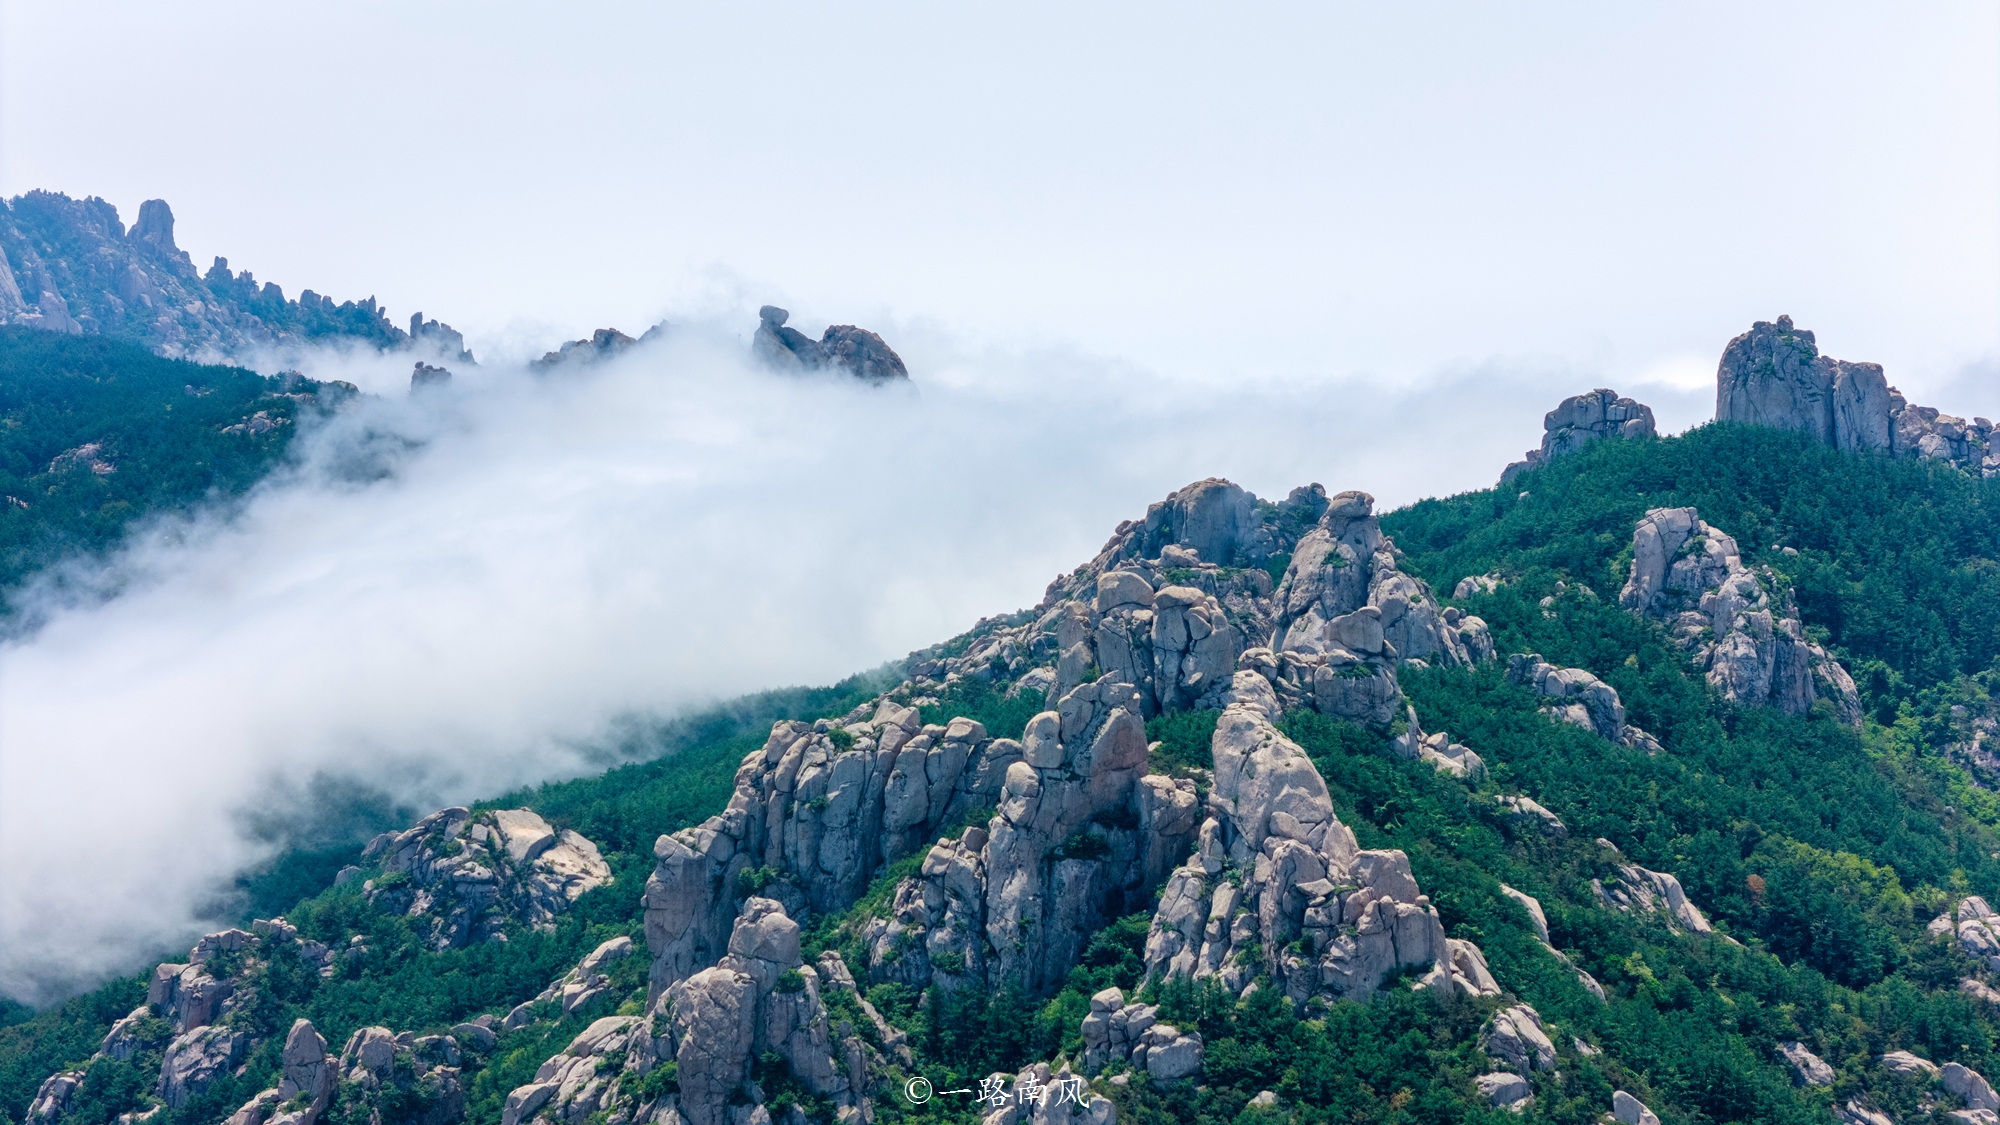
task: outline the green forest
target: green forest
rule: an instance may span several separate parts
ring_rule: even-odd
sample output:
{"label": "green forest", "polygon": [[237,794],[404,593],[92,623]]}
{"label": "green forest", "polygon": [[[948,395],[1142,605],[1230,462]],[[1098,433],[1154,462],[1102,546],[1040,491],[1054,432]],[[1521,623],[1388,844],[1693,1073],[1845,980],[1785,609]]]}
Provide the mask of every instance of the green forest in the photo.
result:
{"label": "green forest", "polygon": [[[1561,1054],[1522,1120],[1582,1125],[1600,1120],[1614,1088],[1634,1092],[1669,1125],[1830,1121],[1832,1106],[1862,1095],[1903,1123],[1939,1121],[1958,1101],[1874,1064],[1887,1049],[2000,1074],[2000,1020],[1958,985],[1983,969],[1924,926],[1962,894],[2000,895],[2000,802],[1949,751],[2000,685],[2000,482],[1929,464],[1841,454],[1778,431],[1707,425],[1675,439],[1602,442],[1489,490],[1423,502],[1382,517],[1411,570],[1445,595],[1466,575],[1498,574],[1504,585],[1453,603],[1491,624],[1502,666],[1404,671],[1400,681],[1424,726],[1475,748],[1490,772],[1473,786],[1388,752],[1393,732],[1295,712],[1282,729],[1311,755],[1363,846],[1403,848],[1452,936],[1478,942],[1508,998],[1476,1000],[1393,985],[1368,1005],[1343,1001],[1298,1012],[1268,989],[1240,1002],[1215,988],[1142,982],[1147,909],[1098,931],[1056,995],[915,992],[895,983],[869,987],[868,1000],[910,1037],[918,1071],[942,1086],[1081,1051],[1078,1027],[1092,993],[1114,984],[1161,1005],[1161,1020],[1200,1030],[1208,1047],[1200,1086],[1098,1083],[1124,1122],[1460,1124],[1514,1119],[1479,1098],[1477,1031],[1496,1007],[1523,999],[1540,1011]],[[463,951],[432,952],[406,919],[372,911],[353,884],[328,885],[358,848],[288,856],[243,880],[240,920],[282,912],[305,936],[340,945],[361,934],[372,951],[329,978],[271,970],[245,1020],[267,1038],[243,1071],[150,1123],[208,1125],[274,1081],[282,1029],[303,1014],[334,1044],[369,1023],[425,1033],[526,1001],[609,936],[641,937],[640,893],[655,839],[722,809],[736,765],[776,718],[837,716],[900,678],[888,669],[829,688],[772,693],[654,730],[651,761],[496,797],[489,807],[527,807],[598,842],[617,876],[550,929]],[[0,380],[10,495],[81,497],[121,477],[51,479],[49,460],[93,440],[134,466],[189,461],[148,486],[18,533],[1,521],[13,574],[66,548],[100,549],[118,534],[104,505],[161,506],[247,486],[282,449],[229,444],[219,430],[274,393],[273,382],[211,367],[214,393],[196,399],[156,381],[119,383],[72,346],[43,353],[5,336],[7,368],[44,380],[33,412]],[[1822,708],[1796,716],[1724,703],[1658,626],[1617,608],[1634,522],[1649,508],[1692,505],[1792,588],[1808,631],[1854,672],[1868,715],[1857,731]],[[112,1022],[143,999],[143,973],[37,1012],[11,1007],[0,1030],[0,1114],[19,1122],[43,1077],[88,1059]],[[643,957],[620,966],[613,992],[559,1020],[503,1033],[489,1053],[468,1057],[467,1121],[497,1125],[505,1095],[599,1015],[637,1011],[646,994]],[[1546,718],[1532,694],[1505,681],[1504,654],[1529,651],[1604,678],[1665,751],[1651,756]],[[1591,881],[1613,879],[1619,861],[1676,873],[1718,932],[1701,936],[1599,907]],[[159,1041],[148,1054],[95,1061],[66,1121],[101,1125],[149,1105]],[[966,678],[922,711],[927,723],[963,714],[1011,737],[1044,702]],[[1215,712],[1159,716],[1147,728],[1159,773],[1206,765]],[[811,921],[807,946],[855,955],[857,923],[883,910],[907,863],[889,867],[850,909]],[[1502,883],[1540,899],[1554,945],[1604,986],[1602,1003],[1547,951]],[[877,1121],[977,1121],[972,1109],[882,1097]],[[1797,1087],[1776,1048],[1796,1039],[1836,1070],[1831,1086]],[[1565,822],[1561,836],[1522,822],[1495,798],[1526,791]],[[168,447],[133,436],[172,406],[178,418],[209,402]],[[766,1091],[817,1112],[823,1108],[766,1073]]]}
{"label": "green forest", "polygon": [[282,462],[301,425],[354,392],[348,384],[321,384],[292,375],[267,377],[236,367],[201,365],[157,357],[141,348],[102,337],[67,335],[21,327],[0,327],[0,618],[18,612],[21,581],[59,561],[94,560],[123,541],[129,529],[147,517],[238,498]]}

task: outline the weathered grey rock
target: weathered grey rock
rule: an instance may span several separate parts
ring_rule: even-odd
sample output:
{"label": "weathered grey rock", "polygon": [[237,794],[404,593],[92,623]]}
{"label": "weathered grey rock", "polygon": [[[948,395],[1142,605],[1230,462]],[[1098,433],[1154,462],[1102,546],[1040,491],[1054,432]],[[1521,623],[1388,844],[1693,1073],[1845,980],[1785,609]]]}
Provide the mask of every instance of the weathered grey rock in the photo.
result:
{"label": "weathered grey rock", "polygon": [[1900,1076],[1927,1079],[1936,1077],[1940,1070],[1938,1066],[1907,1051],[1897,1050],[1884,1053],[1880,1059],[1880,1064],[1892,1073]]}
{"label": "weathered grey rock", "polygon": [[1474,1081],[1481,1094],[1491,1106],[1517,1113],[1523,1112],[1533,1101],[1532,1085],[1521,1075],[1510,1071],[1501,1071],[1476,1076]]}
{"label": "weathered grey rock", "polygon": [[[793,1076],[814,1093],[830,1097],[838,1107],[858,1107],[865,1080],[854,1061],[866,1052],[853,1034],[836,1046],[820,992],[819,971],[799,961],[799,927],[775,900],[752,897],[746,901],[729,938],[729,952],[716,965],[670,985],[647,1018],[656,1044],[627,1060],[627,1067],[646,1065],[651,1056],[676,1060],[679,1085],[678,1113],[691,1125],[722,1125],[730,1119],[729,1102],[747,1083],[750,1061],[770,1052],[784,1056]],[[836,1049],[850,1061],[844,1068],[835,1058]],[[553,1080],[554,1073],[536,1076],[539,1083]]]}
{"label": "weathered grey rock", "polygon": [[414,366],[410,383],[411,393],[426,389],[438,389],[448,386],[452,379],[452,372],[447,368],[430,365],[418,360]]}
{"label": "weathered grey rock", "polygon": [[81,1087],[85,1071],[65,1071],[51,1076],[42,1083],[26,1114],[27,1120],[53,1121],[68,1110],[71,1098],[75,1091]]}
{"label": "weathered grey rock", "polygon": [[760,324],[751,342],[754,357],[774,370],[797,373],[831,367],[872,383],[909,379],[905,364],[878,334],[850,325],[832,325],[818,342],[785,325],[790,315],[786,309],[766,305],[759,309]]}
{"label": "weathered grey rock", "polygon": [[1401,758],[1427,762],[1439,771],[1456,777],[1475,781],[1485,774],[1484,761],[1468,747],[1451,741],[1444,732],[1426,735],[1421,727],[1414,707],[1406,705],[1406,730],[1390,742],[1392,753]]}
{"label": "weathered grey rock", "polygon": [[[1323,654],[1345,651],[1362,661],[1422,660],[1454,667],[1472,663],[1458,628],[1447,622],[1426,585],[1398,568],[1399,552],[1382,533],[1373,513],[1373,497],[1361,492],[1344,492],[1330,499],[1317,527],[1298,541],[1285,575],[1274,594],[1282,649]],[[1365,626],[1351,616],[1372,609]],[[1332,623],[1337,619],[1348,619],[1336,634]]]}
{"label": "weathered grey rock", "polygon": [[1624,707],[1615,689],[1584,669],[1560,668],[1543,660],[1539,654],[1516,654],[1510,657],[1507,680],[1531,689],[1550,701],[1541,708],[1554,719],[1594,731],[1608,740],[1635,749],[1658,752],[1660,745],[1651,735],[1626,722]]}
{"label": "weathered grey rock", "polygon": [[1825,1061],[1798,1041],[1786,1041],[1779,1045],[1778,1052],[1792,1070],[1796,1081],[1799,1085],[1813,1087],[1831,1085],[1836,1074]]}
{"label": "weathered grey rock", "polygon": [[334,1060],[328,1058],[325,1040],[308,1020],[301,1018],[296,1020],[287,1037],[282,1056],[282,1077],[277,1090],[279,1102],[288,1101],[303,1094],[313,1102],[317,1110],[322,1110],[336,1083]]}
{"label": "weathered grey rock", "polygon": [[1601,985],[1587,972],[1578,966],[1566,955],[1551,944],[1546,916],[1539,902],[1536,898],[1506,884],[1501,884],[1500,889],[1503,895],[1519,903],[1526,912],[1542,946],[1549,954],[1575,974],[1580,984],[1600,1001],[1605,1001],[1606,995]]}
{"label": "weathered grey rock", "polygon": [[332,338],[360,341],[381,348],[403,348],[418,343],[432,349],[454,339],[461,346],[447,355],[464,364],[474,361],[457,333],[434,321],[420,324],[418,338],[393,325],[372,298],[338,304],[309,290],[288,301],[280,286],[256,282],[248,271],[233,273],[221,257],[206,274],[198,273],[188,253],[175,246],[173,212],[163,200],[144,201],[129,233],[112,205],[97,197],[75,200],[58,193],[34,191],[0,204],[0,324],[20,324],[64,333],[102,335],[135,343],[162,355],[193,358],[209,352],[232,355]]}
{"label": "weathered grey rock", "polygon": [[546,373],[561,368],[582,368],[611,359],[638,345],[650,342],[664,334],[668,325],[662,322],[653,326],[636,339],[613,328],[596,329],[589,338],[566,342],[528,365],[531,371]]}
{"label": "weathered grey rock", "polygon": [[[1363,851],[1334,814],[1324,782],[1304,752],[1273,728],[1266,711],[1235,702],[1221,715],[1213,743],[1215,770],[1209,818],[1202,826],[1196,854],[1168,879],[1149,932],[1145,954],[1149,977],[1216,978],[1239,995],[1261,971],[1297,1003],[1316,995],[1368,999],[1390,973],[1403,968],[1427,968],[1426,986],[1461,988],[1477,996],[1499,992],[1475,946],[1446,940],[1435,912],[1418,890],[1403,852]],[[1262,953],[1255,963],[1246,960],[1253,947]]]}
{"label": "weathered grey rock", "polygon": [[1517,1004],[1495,1011],[1481,1030],[1479,1040],[1481,1049],[1503,1067],[1525,1076],[1532,1071],[1553,1071],[1557,1064],[1557,1053],[1543,1026],[1539,1013],[1529,1005]]}
{"label": "weathered grey rock", "polygon": [[170,1108],[178,1108],[203,1091],[208,1085],[241,1062],[250,1040],[247,1033],[217,1026],[205,1026],[178,1036],[169,1045],[163,1058],[160,1076],[155,1092]]}
{"label": "weathered grey rock", "polygon": [[1104,678],[1069,689],[1054,711],[1037,717],[1026,731],[1031,756],[1008,765],[998,797],[998,816],[957,840],[943,840],[930,850],[920,874],[898,887],[893,918],[877,921],[869,931],[871,979],[934,980],[950,988],[967,976],[993,988],[1010,979],[1037,993],[1057,986],[1089,934],[1145,898],[1196,829],[1194,784],[1147,777],[1142,698],[1130,684]]}
{"label": "weathered grey rock", "polygon": [[2000,468],[1993,446],[1994,426],[1983,419],[1966,420],[1907,403],[1876,364],[1843,362],[1819,354],[1813,332],[1796,328],[1788,316],[1780,316],[1776,322],[1756,322],[1750,331],[1729,342],[1718,369],[1717,420],[1794,430],[1841,450],[1945,460],[1965,470],[1994,475]]}
{"label": "weathered grey rock", "polygon": [[1991,970],[2000,971],[2000,919],[1982,896],[1968,896],[1955,903],[1952,909],[1933,920],[1926,928],[1931,936],[1951,936],[1965,954],[1981,961]]}
{"label": "weathered grey rock", "polygon": [[1843,1125],[1896,1125],[1894,1119],[1882,1112],[1867,1105],[1859,1099],[1851,1099],[1844,1104],[1833,1105],[1834,1117]]}
{"label": "weathered grey rock", "polygon": [[1568,835],[1567,827],[1557,815],[1529,797],[1518,795],[1502,795],[1496,798],[1496,803],[1518,823],[1530,827],[1540,835],[1553,839],[1566,839]]}
{"label": "weathered grey rock", "polygon": [[1948,1062],[1939,1071],[1940,1084],[1948,1091],[1963,1098],[1969,1109],[1993,1111],[2000,1110],[2000,1097],[1986,1079],[1978,1073],[1956,1062]]}
{"label": "weathered grey rock", "polygon": [[[981,725],[964,719],[936,728],[922,728],[915,709],[884,701],[869,721],[856,719],[822,731],[789,721],[775,725],[764,749],[745,757],[729,809],[701,825],[656,842],[657,864],[646,891],[647,943],[653,955],[652,995],[721,957],[734,918],[740,874],[760,867],[783,873],[802,910],[833,911],[854,901],[881,867],[935,839],[941,826],[974,808],[997,805],[1009,770],[1023,759],[1022,742],[989,738]],[[1049,753],[1035,727],[1029,740],[1039,755]],[[1132,734],[1141,761],[1144,754],[1143,732]]]}
{"label": "weathered grey rock", "polygon": [[1660,1125],[1657,1115],[1631,1094],[1622,1090],[1615,1090],[1613,1097],[1613,1117],[1622,1125]]}
{"label": "weathered grey rock", "polygon": [[1683,928],[1696,933],[1710,933],[1714,930],[1701,911],[1686,898],[1685,891],[1675,876],[1630,864],[1617,865],[1617,875],[1608,885],[1604,880],[1592,879],[1592,886],[1601,903],[1608,908],[1630,913],[1644,914],[1659,911],[1667,915],[1670,928]]}
{"label": "weathered grey rock", "polygon": [[[459,1054],[455,1041],[447,1036],[418,1037],[408,1031],[399,1035],[384,1026],[358,1028],[349,1038],[339,1057],[328,1065],[338,1078],[342,1110],[378,1120],[385,1105],[407,1113],[413,1104],[425,1107],[410,1119],[411,1125],[450,1125],[464,1116],[465,1089],[457,1063]],[[269,1125],[300,1125],[283,1113],[270,1121]]]}
{"label": "weathered grey rock", "polygon": [[490,938],[508,924],[547,929],[581,894],[610,882],[611,872],[593,842],[571,830],[556,831],[529,809],[501,810],[474,815],[461,807],[435,812],[406,831],[377,837],[363,852],[378,861],[385,875],[404,878],[371,880],[366,886],[370,902],[384,910],[429,919],[436,948],[460,947]]}
{"label": "weathered grey rock", "polygon": [[1807,640],[1788,589],[1775,598],[1771,591],[1785,589],[1768,567],[1745,568],[1735,540],[1701,520],[1695,508],[1651,509],[1634,529],[1632,570],[1620,596],[1621,606],[1664,623],[1723,698],[1750,706],[1772,706],[1791,714],[1808,712],[1816,698],[1828,698],[1843,722],[1858,726],[1862,716],[1858,693],[1849,674],[1819,646]]}
{"label": "weathered grey rock", "polygon": [[1499,481],[1504,484],[1523,472],[1607,438],[1631,439],[1658,436],[1651,408],[1601,387],[1588,393],[1567,398],[1544,417],[1545,432],[1540,448],[1526,452],[1524,460],[1508,465]]}

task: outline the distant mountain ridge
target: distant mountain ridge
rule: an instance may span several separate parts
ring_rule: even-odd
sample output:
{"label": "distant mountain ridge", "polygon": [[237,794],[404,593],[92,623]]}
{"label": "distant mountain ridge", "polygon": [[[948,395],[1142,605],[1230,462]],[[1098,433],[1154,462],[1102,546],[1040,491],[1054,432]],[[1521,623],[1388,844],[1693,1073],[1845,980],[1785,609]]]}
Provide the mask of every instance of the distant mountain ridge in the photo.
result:
{"label": "distant mountain ridge", "polygon": [[157,354],[177,358],[220,358],[259,346],[351,339],[390,349],[426,340],[463,364],[474,362],[461,334],[445,324],[413,314],[407,331],[391,322],[373,297],[339,303],[308,288],[289,300],[276,282],[257,282],[250,271],[232,272],[225,257],[217,257],[205,274],[197,270],[190,255],[174,243],[174,215],[165,200],[146,200],[129,232],[112,204],[95,196],[74,200],[65,194],[36,190],[0,203],[0,325],[20,325],[73,334],[102,335],[143,346]]}

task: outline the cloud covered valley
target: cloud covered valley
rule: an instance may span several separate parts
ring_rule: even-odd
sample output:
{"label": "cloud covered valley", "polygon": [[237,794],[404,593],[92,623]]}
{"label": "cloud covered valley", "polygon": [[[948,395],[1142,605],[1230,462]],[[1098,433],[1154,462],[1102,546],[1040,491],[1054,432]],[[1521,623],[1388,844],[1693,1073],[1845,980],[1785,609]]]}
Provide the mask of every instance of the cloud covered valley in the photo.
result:
{"label": "cloud covered valley", "polygon": [[[1091,556],[1115,525],[1190,480],[1225,475],[1268,497],[1309,482],[1375,492],[1384,508],[1486,485],[1540,435],[1540,411],[1603,380],[1592,373],[1502,363],[1444,372],[1402,390],[1362,377],[1309,382],[1179,382],[1090,356],[984,348],[915,327],[891,334],[916,376],[911,386],[869,387],[844,378],[777,376],[750,366],[740,334],[696,323],[599,365],[539,375],[501,365],[462,371],[448,389],[408,396],[406,356],[318,352],[299,365],[312,378],[346,378],[375,393],[299,436],[296,460],[232,510],[149,525],[106,569],[71,576],[99,597],[43,591],[34,628],[0,651],[0,991],[38,1003],[88,985],[198,934],[236,875],[308,831],[328,793],[361,794],[419,812],[601,767],[615,756],[619,725],[774,686],[829,683],[1038,600],[1047,581]],[[1673,430],[1706,417],[1707,390],[1630,386]]]}

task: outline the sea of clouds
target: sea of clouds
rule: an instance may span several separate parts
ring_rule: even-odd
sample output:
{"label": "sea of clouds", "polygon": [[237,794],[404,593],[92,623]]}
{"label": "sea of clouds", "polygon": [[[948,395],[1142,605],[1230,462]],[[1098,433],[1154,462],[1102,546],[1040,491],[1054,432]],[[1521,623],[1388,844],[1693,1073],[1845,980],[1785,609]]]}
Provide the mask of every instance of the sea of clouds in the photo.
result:
{"label": "sea of clouds", "polygon": [[[989,349],[913,325],[891,334],[915,375],[910,385],[871,387],[840,376],[781,376],[751,366],[740,321],[675,325],[663,339],[603,363],[539,374],[505,363],[460,370],[449,388],[409,394],[409,357],[327,350],[287,359],[312,377],[349,379],[370,394],[298,436],[295,460],[237,506],[151,524],[107,567],[74,571],[33,605],[37,628],[0,646],[0,992],[41,1003],[170,952],[212,924],[234,876],[306,832],[327,793],[372,793],[419,812],[603,767],[617,725],[779,685],[828,683],[958,633],[981,617],[1034,605],[1051,579],[1090,557],[1118,524],[1187,482],[1222,475],[1270,497],[1309,482],[1374,492],[1383,508],[1484,486],[1539,438],[1541,412],[1600,381],[1591,372],[1523,362],[1463,366],[1400,384],[1364,375],[1267,382],[1174,379],[1074,352]],[[1706,419],[1713,390],[1682,380],[1632,388],[1672,430]]]}

